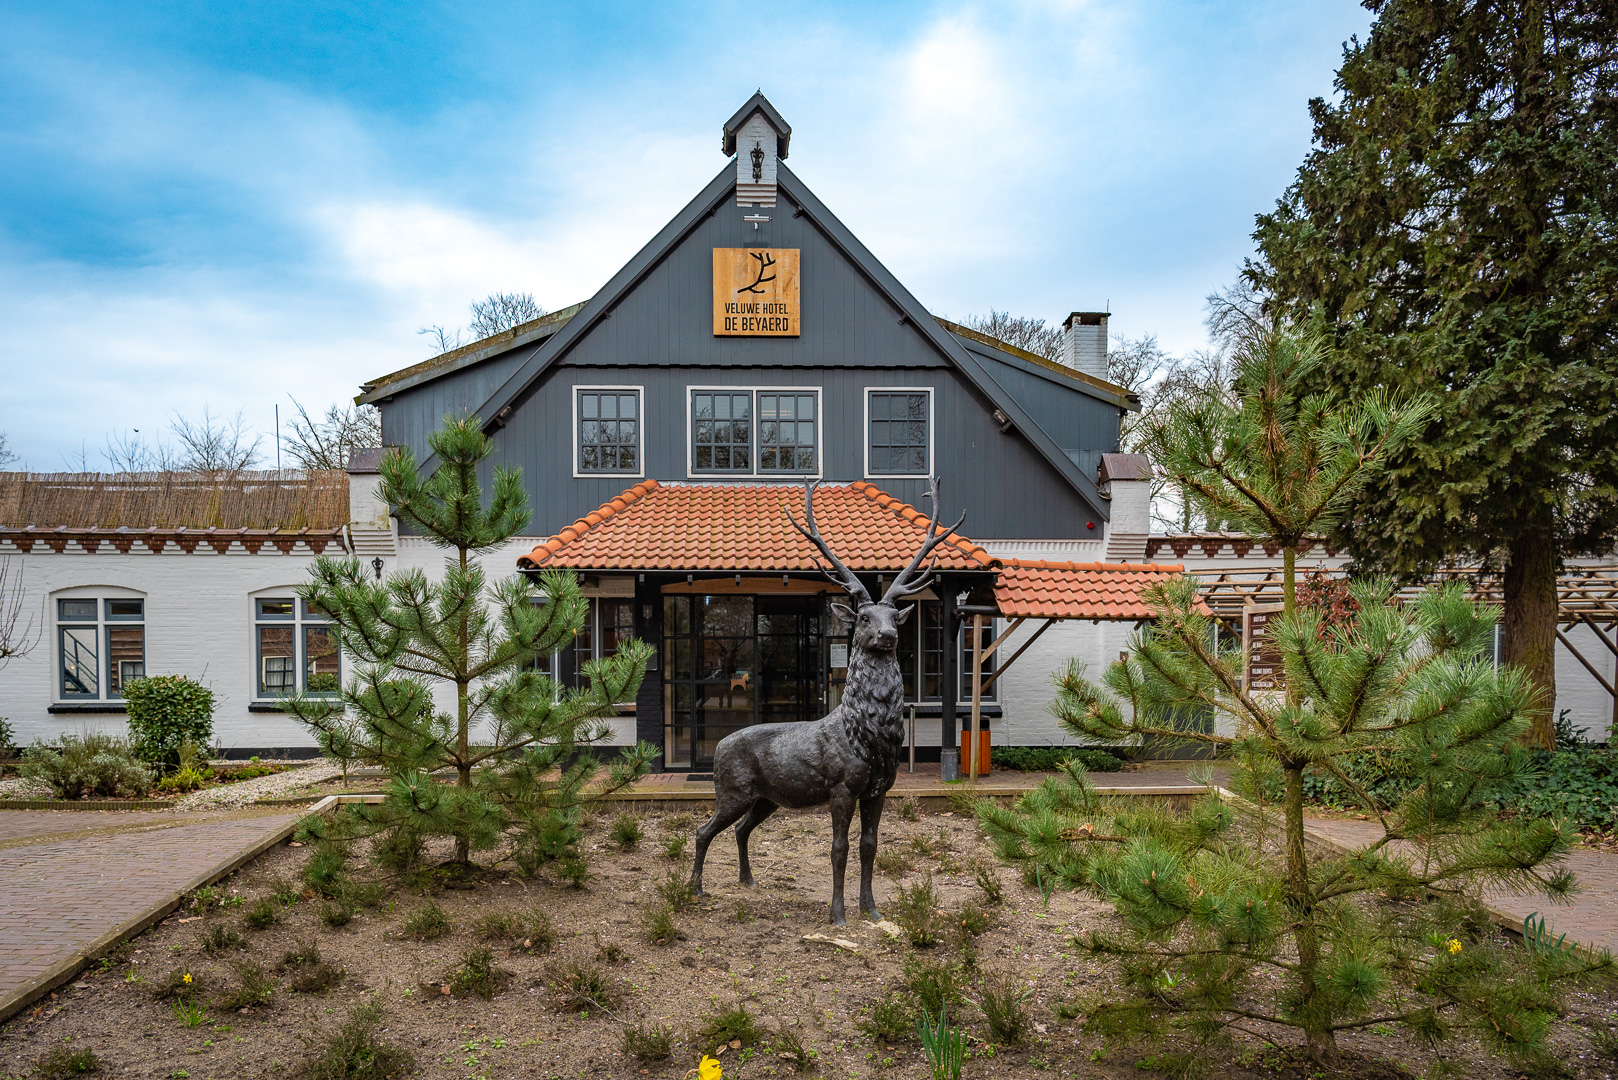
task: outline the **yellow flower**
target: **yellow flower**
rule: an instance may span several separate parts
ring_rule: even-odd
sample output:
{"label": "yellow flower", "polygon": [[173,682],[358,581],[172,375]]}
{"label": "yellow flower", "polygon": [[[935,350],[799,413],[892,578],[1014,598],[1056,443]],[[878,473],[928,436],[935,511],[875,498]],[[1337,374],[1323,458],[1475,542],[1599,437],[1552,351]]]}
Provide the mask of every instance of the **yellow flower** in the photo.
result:
{"label": "yellow flower", "polygon": [[722,1080],[722,1070],[719,1061],[704,1054],[697,1071],[699,1080]]}
{"label": "yellow flower", "polygon": [[1448,951],[1452,954],[1459,954],[1463,949],[1462,943],[1457,939],[1451,938],[1447,944]]}
{"label": "yellow flower", "polygon": [[193,981],[193,976],[188,972],[183,975],[183,982],[186,984],[191,984]]}

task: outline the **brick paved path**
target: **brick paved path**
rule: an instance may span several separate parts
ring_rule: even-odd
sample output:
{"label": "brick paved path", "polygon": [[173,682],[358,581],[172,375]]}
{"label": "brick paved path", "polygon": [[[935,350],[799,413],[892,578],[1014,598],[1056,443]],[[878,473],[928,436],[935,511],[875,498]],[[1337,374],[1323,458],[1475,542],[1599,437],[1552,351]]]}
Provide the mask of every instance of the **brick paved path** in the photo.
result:
{"label": "brick paved path", "polygon": [[150,813],[108,814],[0,811],[0,1018],[4,1018],[73,975],[85,959],[165,915],[184,893],[231,870],[285,836],[302,814],[243,815]]}
{"label": "brick paved path", "polygon": [[[1554,935],[1566,933],[1570,940],[1618,952],[1618,855],[1587,849],[1575,849],[1568,857],[1567,866],[1576,876],[1582,888],[1569,904],[1555,903],[1540,895],[1518,895],[1502,892],[1486,893],[1485,901],[1503,923],[1519,930],[1525,917],[1538,912]],[[1306,824],[1318,833],[1340,845],[1359,848],[1382,837],[1381,827],[1375,822],[1336,818],[1309,818]]]}

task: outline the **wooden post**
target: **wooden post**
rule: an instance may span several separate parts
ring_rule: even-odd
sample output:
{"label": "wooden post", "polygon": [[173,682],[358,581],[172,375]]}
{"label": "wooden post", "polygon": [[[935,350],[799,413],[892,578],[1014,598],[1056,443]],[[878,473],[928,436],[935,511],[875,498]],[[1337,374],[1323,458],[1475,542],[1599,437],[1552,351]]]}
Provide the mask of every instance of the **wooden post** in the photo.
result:
{"label": "wooden post", "polygon": [[909,773],[915,773],[915,757],[916,753],[915,738],[916,708],[913,704],[909,711],[908,735],[909,751]]}
{"label": "wooden post", "polygon": [[980,772],[979,747],[981,720],[983,644],[982,634],[984,615],[975,613],[972,617],[973,653],[970,736],[968,746],[970,760],[969,781],[975,782]]}

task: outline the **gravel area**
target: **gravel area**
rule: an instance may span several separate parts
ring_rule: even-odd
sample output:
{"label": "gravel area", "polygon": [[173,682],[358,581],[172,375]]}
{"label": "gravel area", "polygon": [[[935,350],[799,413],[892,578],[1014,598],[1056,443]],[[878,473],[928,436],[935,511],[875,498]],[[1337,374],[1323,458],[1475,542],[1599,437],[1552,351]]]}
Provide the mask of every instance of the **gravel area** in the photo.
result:
{"label": "gravel area", "polygon": [[40,779],[15,777],[0,781],[0,799],[30,799],[53,798],[55,793],[48,783]]}
{"label": "gravel area", "polygon": [[272,798],[285,791],[340,775],[341,769],[334,763],[321,762],[304,767],[291,769],[272,775],[197,791],[176,800],[174,810],[189,810],[245,807],[260,799]]}

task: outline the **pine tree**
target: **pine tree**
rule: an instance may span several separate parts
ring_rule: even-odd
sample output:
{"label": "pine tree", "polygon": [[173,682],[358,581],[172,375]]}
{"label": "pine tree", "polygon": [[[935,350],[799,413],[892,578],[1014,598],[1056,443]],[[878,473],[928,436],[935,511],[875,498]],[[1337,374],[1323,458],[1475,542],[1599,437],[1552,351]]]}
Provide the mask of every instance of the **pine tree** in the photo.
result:
{"label": "pine tree", "polygon": [[[1071,767],[1011,808],[982,803],[978,814],[1005,858],[1037,866],[1046,879],[1091,887],[1109,900],[1124,922],[1123,932],[1084,934],[1082,945],[1119,960],[1131,993],[1091,1009],[1092,1022],[1102,1030],[1161,1035],[1176,1030],[1212,1044],[1255,1021],[1298,1029],[1316,1062],[1335,1064],[1337,1033],[1397,1019],[1436,1041],[1464,1027],[1518,1057],[1536,1055],[1555,1012],[1561,983],[1608,961],[1555,949],[1529,956],[1491,940],[1477,898],[1485,886],[1507,885],[1566,896],[1574,881],[1555,866],[1570,841],[1552,821],[1499,816],[1495,802],[1530,760],[1517,743],[1528,724],[1531,693],[1523,672],[1487,663],[1496,613],[1470,603],[1459,583],[1396,607],[1386,582],[1355,582],[1346,601],[1299,609],[1292,555],[1301,539],[1329,524],[1422,417],[1423,408],[1375,397],[1351,407],[1299,392],[1321,360],[1319,343],[1283,331],[1250,336],[1238,358],[1235,404],[1215,396],[1178,406],[1164,424],[1157,463],[1217,512],[1286,551],[1285,613],[1267,627],[1284,673],[1285,693],[1251,689],[1242,676],[1251,657],[1220,640],[1193,578],[1175,578],[1144,595],[1156,618],[1096,686],[1075,662],[1059,678],[1054,713],[1072,734],[1108,745],[1183,739],[1228,751],[1242,799],[1205,795],[1186,817],[1100,805],[1081,769]],[[1330,856],[1304,842],[1304,779],[1308,770],[1338,778],[1375,814],[1384,836],[1352,857]],[[1354,780],[1355,764],[1374,754],[1412,778],[1398,802],[1380,802]],[[1185,716],[1215,717],[1210,729],[1181,722]],[[1380,903],[1383,893],[1411,900],[1407,908]]]}
{"label": "pine tree", "polygon": [[[642,641],[623,642],[615,656],[584,664],[589,686],[566,689],[536,669],[535,661],[574,639],[589,610],[572,574],[545,573],[538,594],[521,575],[491,581],[475,556],[503,545],[529,522],[520,471],[496,466],[492,496],[485,508],[477,471],[494,449],[475,417],[450,418],[428,440],[441,465],[424,480],[408,447],[394,450],[382,459],[380,492],[403,523],[449,553],[441,580],[434,582],[419,570],[395,573],[378,582],[355,559],[318,558],[300,595],[332,621],[354,670],[338,700],[303,695],[289,700],[289,707],[333,757],[378,763],[391,776],[384,803],[362,808],[362,834],[384,834],[384,848],[409,863],[427,836],[453,836],[455,868],[469,870],[473,852],[496,848],[512,829],[515,856],[526,867],[575,854],[579,806],[643,775],[656,750],[644,742],[623,752],[603,777],[591,747],[607,734],[599,719],[612,715],[614,703],[634,697],[651,651]],[[452,710],[440,708],[434,690],[452,691]],[[453,768],[454,782],[441,782],[432,773]]]}
{"label": "pine tree", "polygon": [[1553,745],[1558,562],[1565,556],[1610,551],[1618,530],[1618,313],[1609,299],[1618,280],[1618,9],[1593,0],[1367,0],[1377,17],[1367,39],[1347,44],[1332,100],[1312,100],[1315,146],[1274,211],[1257,219],[1258,261],[1245,272],[1274,310],[1297,320],[1320,319],[1337,346],[1318,380],[1348,395],[1379,387],[1433,395],[1439,406],[1420,441],[1366,490],[1332,539],[1364,568],[1419,576],[1450,556],[1487,560],[1504,570],[1504,659],[1525,667],[1541,696],[1532,739],[1547,749]]}

